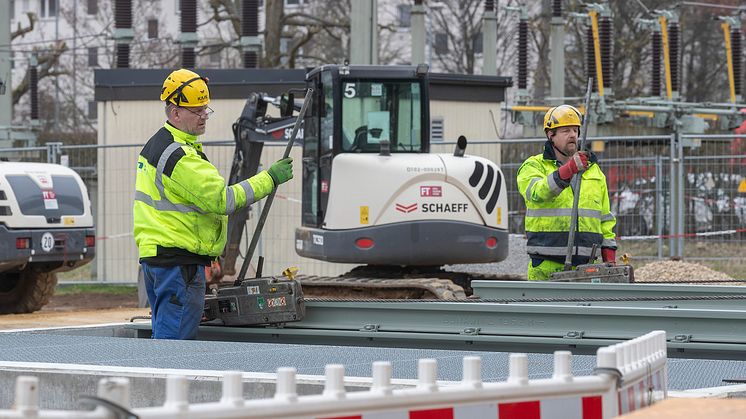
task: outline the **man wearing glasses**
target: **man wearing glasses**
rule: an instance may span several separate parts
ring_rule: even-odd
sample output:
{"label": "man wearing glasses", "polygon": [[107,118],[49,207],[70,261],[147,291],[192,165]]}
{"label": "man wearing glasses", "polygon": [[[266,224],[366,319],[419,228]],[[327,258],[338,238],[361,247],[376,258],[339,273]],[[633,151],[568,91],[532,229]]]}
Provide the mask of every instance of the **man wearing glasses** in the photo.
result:
{"label": "man wearing glasses", "polygon": [[226,243],[228,215],[269,195],[274,188],[292,178],[292,158],[276,161],[269,169],[241,182],[226,186],[225,180],[207,158],[197,137],[204,134],[210,114],[208,80],[187,69],[180,69],[171,73],[163,83],[160,98],[165,104],[166,122],[145,145],[138,157],[134,206],[134,234],[152,313],[153,339],[194,339],[204,310],[205,284],[205,268],[222,253]]}

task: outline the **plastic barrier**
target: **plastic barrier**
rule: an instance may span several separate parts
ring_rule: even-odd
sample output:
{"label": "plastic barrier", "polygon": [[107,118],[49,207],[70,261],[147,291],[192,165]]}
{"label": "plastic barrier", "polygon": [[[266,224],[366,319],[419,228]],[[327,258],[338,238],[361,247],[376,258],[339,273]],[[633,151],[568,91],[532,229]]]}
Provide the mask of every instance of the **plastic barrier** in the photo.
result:
{"label": "plastic barrier", "polygon": [[547,379],[529,380],[527,354],[510,354],[509,380],[497,383],[484,383],[481,378],[481,357],[467,357],[463,358],[463,379],[458,385],[439,386],[436,380],[438,370],[434,359],[420,359],[418,366],[418,384],[416,388],[393,390],[391,384],[392,368],[389,362],[377,362],[373,364],[372,386],[370,391],[346,392],[343,385],[344,369],[343,365],[326,365],[325,389],[321,395],[299,397],[296,393],[295,368],[278,368],[276,392],[273,399],[243,400],[241,376],[239,372],[228,372],[224,375],[222,396],[219,402],[189,404],[188,399],[188,380],[180,376],[169,377],[166,384],[166,400],[163,406],[129,409],[129,380],[121,378],[104,379],[99,382],[98,397],[85,397],[80,400],[97,407],[93,410],[39,410],[38,378],[26,376],[19,377],[16,382],[14,407],[9,410],[0,410],[0,418],[147,418],[160,419],[195,418],[266,418],[385,419],[424,418],[432,419],[485,418],[563,418],[608,419],[638,409],[666,397],[666,339],[664,331],[655,331],[632,340],[599,349],[597,353],[597,367],[593,375],[577,377],[570,373],[571,352],[555,351],[553,376]]}

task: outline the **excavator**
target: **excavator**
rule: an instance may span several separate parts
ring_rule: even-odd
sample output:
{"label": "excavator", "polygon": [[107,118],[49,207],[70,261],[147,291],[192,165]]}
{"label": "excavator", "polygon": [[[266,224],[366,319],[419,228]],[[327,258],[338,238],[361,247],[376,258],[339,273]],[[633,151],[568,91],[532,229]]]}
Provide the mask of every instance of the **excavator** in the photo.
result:
{"label": "excavator", "polygon": [[[470,280],[483,278],[475,275],[441,270],[447,264],[502,262],[508,255],[507,194],[504,176],[497,165],[487,159],[465,154],[466,138],[459,137],[453,154],[430,154],[429,129],[428,71],[426,66],[344,66],[328,65],[307,72],[304,103],[297,104],[291,91],[277,99],[261,93],[252,93],[233,128],[236,146],[229,182],[236,183],[257,173],[263,143],[287,140],[284,158],[289,155],[292,144],[303,124],[302,224],[295,232],[295,249],[300,256],[326,261],[361,265],[338,277],[298,276],[288,268],[281,276],[262,277],[260,256],[255,279],[245,276],[274,194],[269,195],[239,274],[234,273],[241,237],[247,218],[247,209],[229,216],[228,243],[219,263],[211,269],[211,293],[206,298],[204,324],[233,326],[278,325],[303,319],[306,297],[358,299],[468,299],[471,295]],[[558,274],[552,282],[632,282],[632,267],[590,263]],[[235,277],[233,285],[219,287],[220,276]],[[270,117],[267,113],[269,104],[280,108],[280,117]],[[568,244],[568,255],[572,255],[572,246]],[[577,211],[577,195],[573,211]]]}
{"label": "excavator", "polygon": [[[502,261],[508,256],[508,221],[506,181],[499,167],[489,159],[465,154],[467,139],[460,137],[452,154],[430,153],[429,71],[427,66],[361,66],[344,64],[319,66],[306,74],[306,89],[311,92],[310,103],[302,118],[302,225],[295,231],[295,250],[301,256],[330,262],[351,263],[361,265],[339,277],[298,276],[306,296],[343,296],[347,298],[466,298],[470,292],[470,275],[442,271],[442,265]],[[234,183],[256,174],[264,143],[288,139],[302,105],[292,91],[277,98],[255,91],[249,95],[241,115],[233,126],[236,147],[228,183]],[[245,208],[229,216],[228,241],[224,254],[212,269],[211,281],[216,284],[223,277],[233,276],[248,212]],[[280,117],[268,116],[269,106],[279,107]]]}

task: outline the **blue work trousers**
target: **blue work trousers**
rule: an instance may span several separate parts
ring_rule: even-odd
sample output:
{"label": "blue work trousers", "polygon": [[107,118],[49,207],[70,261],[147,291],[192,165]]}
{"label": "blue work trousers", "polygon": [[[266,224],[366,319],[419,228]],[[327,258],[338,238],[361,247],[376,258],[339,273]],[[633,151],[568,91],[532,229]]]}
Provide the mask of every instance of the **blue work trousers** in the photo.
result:
{"label": "blue work trousers", "polygon": [[200,265],[160,266],[153,265],[143,262],[141,264],[144,276],[144,281],[152,313],[152,338],[157,339],[195,339],[200,321],[203,315],[206,288],[205,267]]}

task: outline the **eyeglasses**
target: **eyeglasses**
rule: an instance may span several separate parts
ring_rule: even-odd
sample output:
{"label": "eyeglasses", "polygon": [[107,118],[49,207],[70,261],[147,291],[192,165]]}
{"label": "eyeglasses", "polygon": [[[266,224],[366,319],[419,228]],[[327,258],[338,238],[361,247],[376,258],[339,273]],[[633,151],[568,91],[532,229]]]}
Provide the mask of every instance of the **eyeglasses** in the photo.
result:
{"label": "eyeglasses", "polygon": [[184,109],[197,116],[201,118],[207,118],[212,114],[215,112],[208,106],[204,107],[206,108],[203,108],[199,111],[194,111],[191,109],[187,107],[180,107],[178,108]]}

